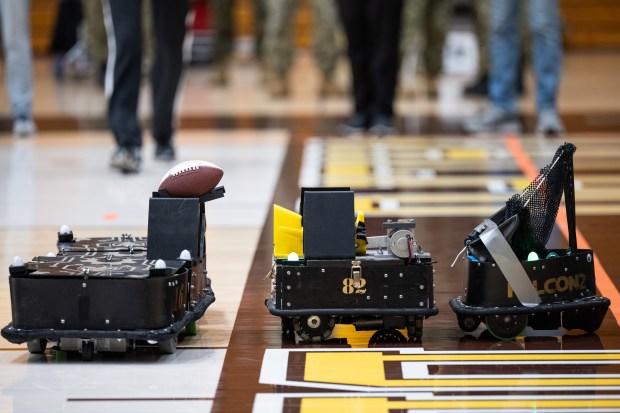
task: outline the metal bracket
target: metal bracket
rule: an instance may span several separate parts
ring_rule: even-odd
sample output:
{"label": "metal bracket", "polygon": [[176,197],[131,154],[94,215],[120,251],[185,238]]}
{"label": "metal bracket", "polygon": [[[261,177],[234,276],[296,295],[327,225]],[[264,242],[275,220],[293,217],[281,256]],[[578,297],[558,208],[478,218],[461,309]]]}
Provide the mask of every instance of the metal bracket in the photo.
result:
{"label": "metal bracket", "polygon": [[351,272],[351,278],[353,281],[353,287],[357,289],[360,288],[361,284],[362,274],[361,261],[359,260],[354,260],[350,263],[352,263]]}
{"label": "metal bracket", "polygon": [[484,223],[486,227],[479,237],[499,267],[506,280],[523,306],[528,307],[533,307],[539,305],[541,301],[526,272],[510,246],[497,226],[493,221],[486,219]]}

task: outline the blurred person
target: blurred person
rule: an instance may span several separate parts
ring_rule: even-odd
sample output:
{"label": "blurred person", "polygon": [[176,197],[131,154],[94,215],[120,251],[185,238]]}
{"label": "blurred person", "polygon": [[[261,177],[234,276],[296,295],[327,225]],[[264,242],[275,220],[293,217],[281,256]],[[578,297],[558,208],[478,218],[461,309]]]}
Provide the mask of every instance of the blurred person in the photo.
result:
{"label": "blurred person", "polygon": [[0,0],[0,23],[2,27],[2,37],[5,61],[5,80],[11,106],[11,114],[13,121],[13,133],[18,136],[30,136],[36,133],[36,126],[32,116],[33,90],[33,76],[32,47],[30,33],[30,0]]}
{"label": "blurred person", "polygon": [[437,82],[442,70],[443,56],[443,50],[449,22],[453,9],[453,0],[406,0],[404,4],[402,38],[403,46],[411,44],[419,36],[422,40],[422,55],[427,87],[427,96],[432,99],[437,98]]}
{"label": "blurred person", "polygon": [[[108,37],[108,63],[106,71],[105,88],[108,98],[108,121],[117,145],[110,161],[111,166],[125,173],[138,172],[141,162],[142,132],[137,113],[140,90],[142,63],[141,13],[142,1],[104,0],[104,20]],[[183,68],[183,45],[186,29],[186,17],[188,10],[188,0],[153,0],[151,4],[155,57],[151,72],[152,118],[152,134],[156,144],[155,159],[162,161],[171,161],[175,159],[175,152],[172,143],[174,106],[176,94]]]}
{"label": "blurred person", "polygon": [[294,48],[294,18],[297,7],[297,0],[264,0],[265,12],[265,16],[264,29],[262,42],[262,57],[264,65],[266,80],[269,91],[274,97],[285,97],[289,95],[288,78],[288,74],[289,70],[292,65]]}
{"label": "blurred person", "polygon": [[[474,15],[474,27],[478,45],[478,75],[470,84],[466,85],[463,92],[465,96],[482,96],[486,97],[488,94],[489,68],[488,36],[489,14],[489,0],[474,0],[472,4]],[[519,72],[517,78],[517,93],[521,96],[524,92],[524,82],[525,54],[523,45],[522,45],[519,63]],[[527,41],[526,37],[522,35],[522,42]],[[522,24],[524,19],[521,19]]]}
{"label": "blurred person", "polygon": [[323,97],[334,96],[339,96],[343,94],[343,90],[336,82],[335,75],[337,66],[341,53],[340,41],[341,35],[341,30],[338,10],[333,0],[312,0],[313,20],[312,45],[312,52],[318,69],[321,75],[319,90],[319,96]]}
{"label": "blurred person", "polygon": [[[102,0],[82,0],[84,32],[86,48],[88,54],[95,67],[96,76],[98,84],[103,87],[105,82],[105,74],[108,56],[107,40],[106,29],[104,24],[103,7]],[[142,35],[144,52],[142,73],[147,73],[153,53],[153,46],[152,25],[150,1],[144,1],[142,7]]]}
{"label": "blurred person", "polygon": [[84,15],[84,28],[85,40],[87,52],[94,64],[98,83],[100,86],[104,86],[106,64],[108,55],[106,31],[104,25],[102,1],[98,0],[82,0]]}
{"label": "blurred person", "polygon": [[214,41],[214,52],[215,74],[213,81],[214,85],[223,86],[228,85],[228,72],[230,59],[233,51],[234,41],[234,22],[233,15],[235,0],[211,0],[211,4],[213,13]]}
{"label": "blurred person", "polygon": [[[520,131],[521,127],[516,107],[520,49],[519,18],[522,2],[518,0],[491,0],[489,36],[490,69],[489,78],[489,104],[481,113],[465,121],[463,126],[465,131],[471,133],[502,131]],[[529,0],[527,4],[527,16],[532,38],[533,66],[536,78],[536,100],[537,114],[536,133],[547,135],[558,135],[564,133],[564,127],[557,113],[557,92],[560,78],[562,54],[558,0],[547,0],[543,1]]]}
{"label": "blurred person", "polygon": [[343,25],[348,43],[347,48],[352,76],[352,92],[354,111],[348,120],[338,128],[340,133],[345,135],[363,132],[367,129],[369,133],[381,136],[397,133],[393,121],[394,112],[393,108],[400,61],[399,45],[403,5],[403,0],[337,0]]}
{"label": "blurred person", "polygon": [[[297,0],[263,0],[265,5],[265,20],[262,55],[269,89],[271,94],[275,97],[285,97],[289,95],[288,76],[293,62],[294,46],[294,20],[297,4]],[[321,83],[318,91],[321,96],[338,95],[340,91],[334,79],[335,71],[340,53],[338,42],[339,23],[337,9],[332,0],[312,0],[313,19],[312,46],[312,52],[318,69],[321,75]]]}
{"label": "blurred person", "polygon": [[465,86],[464,95],[469,96],[488,96],[488,90],[489,65],[488,46],[488,34],[490,0],[473,0],[472,4],[474,31],[476,36],[478,49],[478,76],[469,84]]}
{"label": "blurred person", "polygon": [[262,63],[263,49],[264,29],[266,18],[266,7],[265,0],[254,0],[254,29],[255,37],[254,52],[255,56],[259,63]]}
{"label": "blurred person", "polygon": [[64,75],[63,59],[66,53],[72,49],[78,41],[78,33],[83,17],[82,3],[78,0],[61,0],[58,6],[55,24],[50,47],[50,52],[55,56],[54,63],[54,74],[57,79],[61,79]]}

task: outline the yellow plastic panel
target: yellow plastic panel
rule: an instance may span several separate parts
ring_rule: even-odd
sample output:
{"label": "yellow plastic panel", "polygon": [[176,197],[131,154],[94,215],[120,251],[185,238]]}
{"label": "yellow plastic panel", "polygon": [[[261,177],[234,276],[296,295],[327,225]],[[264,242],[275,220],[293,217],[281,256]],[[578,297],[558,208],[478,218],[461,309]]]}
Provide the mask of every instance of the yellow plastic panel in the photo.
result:
{"label": "yellow plastic panel", "polygon": [[275,204],[274,205],[274,254],[277,259],[287,258],[291,252],[295,252],[299,257],[303,257],[303,229],[301,225],[301,215]]}

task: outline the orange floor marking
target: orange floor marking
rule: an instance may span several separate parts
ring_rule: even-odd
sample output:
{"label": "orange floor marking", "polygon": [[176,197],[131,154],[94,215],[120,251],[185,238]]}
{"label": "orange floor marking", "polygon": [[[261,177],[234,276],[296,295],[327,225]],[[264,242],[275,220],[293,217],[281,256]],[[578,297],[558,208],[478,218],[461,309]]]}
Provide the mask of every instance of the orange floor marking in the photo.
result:
{"label": "orange floor marking", "polygon": [[119,220],[118,219],[118,215],[115,213],[107,213],[103,215],[103,221],[107,222],[111,222]]}
{"label": "orange floor marking", "polygon": [[[611,301],[610,309],[617,321],[620,326],[620,293],[606,271],[595,253],[594,254],[594,266],[596,277],[596,284],[602,295],[610,299]],[[539,170],[526,153],[517,137],[513,135],[507,135],[504,139],[506,146],[510,151],[518,166],[525,175],[532,180],[539,174]],[[569,236],[565,207],[561,204],[556,219],[556,223],[567,240]],[[576,228],[577,245],[583,249],[591,249],[591,247],[579,229],[580,228]]]}

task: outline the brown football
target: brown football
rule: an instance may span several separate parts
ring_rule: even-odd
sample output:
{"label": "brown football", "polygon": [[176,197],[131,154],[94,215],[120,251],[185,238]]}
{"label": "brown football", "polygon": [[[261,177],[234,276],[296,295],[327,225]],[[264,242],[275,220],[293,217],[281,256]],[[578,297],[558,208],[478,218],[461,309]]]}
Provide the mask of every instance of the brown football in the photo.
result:
{"label": "brown football", "polygon": [[198,197],[215,189],[223,176],[223,170],[219,167],[209,162],[200,160],[193,160],[180,163],[171,168],[164,176],[161,181],[159,186],[159,190],[166,190],[171,197]]}

